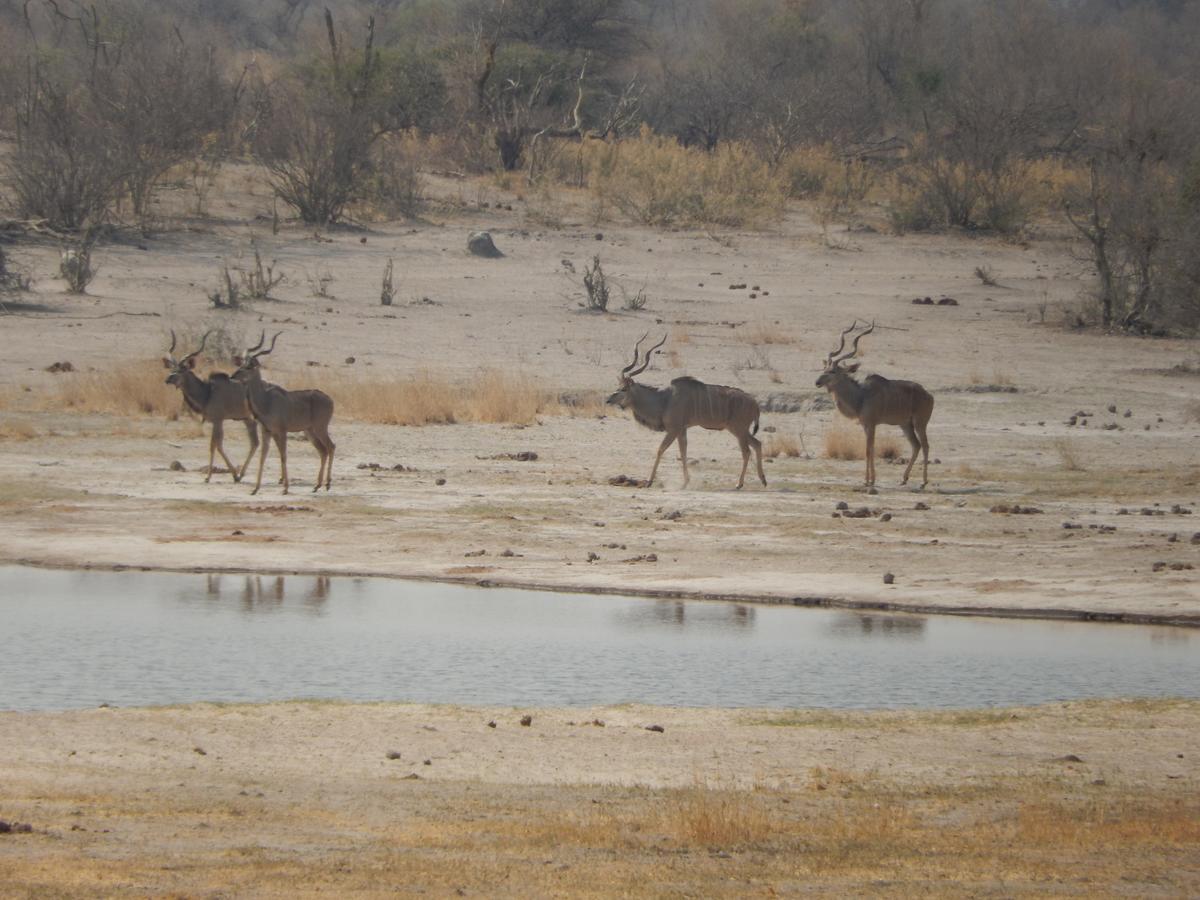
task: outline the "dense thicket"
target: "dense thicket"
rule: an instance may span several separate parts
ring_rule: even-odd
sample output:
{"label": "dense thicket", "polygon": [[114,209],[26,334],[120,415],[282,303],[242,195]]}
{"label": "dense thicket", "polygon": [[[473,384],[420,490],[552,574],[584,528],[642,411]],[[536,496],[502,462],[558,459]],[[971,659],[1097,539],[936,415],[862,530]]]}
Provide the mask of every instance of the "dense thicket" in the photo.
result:
{"label": "dense thicket", "polygon": [[[233,155],[259,158],[277,195],[309,223],[335,222],[361,202],[403,211],[413,182],[397,174],[396,135],[417,129],[458,169],[522,170],[528,178],[554,177],[552,146],[668,139],[725,160],[752,157],[797,196],[862,192],[885,177],[892,222],[897,229],[967,228],[1012,233],[1047,211],[1070,223],[1096,272],[1098,319],[1111,327],[1194,326],[1200,317],[1200,159],[1196,132],[1200,124],[1200,4],[1177,0],[596,0],[147,0],[0,0],[0,128],[10,139],[3,192],[18,213],[73,230],[117,214],[145,222],[159,180],[179,164],[214,166]],[[719,221],[738,222],[729,204],[705,200],[706,176],[666,178],[642,172],[656,186],[688,183],[694,221],[721,207]],[[568,180],[613,182],[619,154],[580,153]],[[666,152],[656,143],[636,158],[643,169]],[[736,165],[716,163],[700,167],[725,180]],[[627,190],[621,209],[653,206]],[[675,208],[646,221],[690,221]],[[817,149],[833,169],[807,163]]]}

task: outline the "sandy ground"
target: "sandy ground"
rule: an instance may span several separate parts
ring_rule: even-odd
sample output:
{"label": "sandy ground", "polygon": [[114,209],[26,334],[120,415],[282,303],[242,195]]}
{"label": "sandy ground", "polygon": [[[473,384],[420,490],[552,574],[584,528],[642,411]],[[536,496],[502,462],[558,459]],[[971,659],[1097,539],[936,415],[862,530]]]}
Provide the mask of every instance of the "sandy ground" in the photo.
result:
{"label": "sandy ground", "polygon": [[[438,184],[449,205],[423,223],[314,235],[294,225],[275,237],[254,215],[270,209],[260,187],[234,180],[208,220],[98,250],[100,274],[85,297],[67,296],[46,276],[31,300],[45,311],[4,317],[0,426],[1,559],[38,564],[373,574],[583,589],[960,610],[1069,614],[1200,623],[1197,580],[1200,478],[1197,351],[1191,342],[1073,332],[1061,325],[1084,300],[1087,268],[1051,232],[1028,244],[963,237],[841,233],[828,243],[800,211],[772,232],[707,236],[590,223],[584,203],[556,207],[563,226],[551,231],[531,223],[547,215],[494,188],[466,182]],[[741,459],[731,435],[692,429],[693,480],[685,491],[677,458],[664,458],[660,482],[647,491],[609,485],[613,475],[647,476],[659,438],[622,413],[540,417],[536,425],[379,426],[334,419],[335,481],[331,494],[310,495],[316,455],[304,442],[291,445],[292,495],[269,483],[257,497],[226,479],[203,484],[208,444],[196,423],[33,410],[66,379],[163,355],[171,327],[194,334],[215,324],[250,341],[263,328],[285,331],[266,374],[285,386],[325,386],[336,399],[359,378],[466,377],[484,370],[520,371],[556,393],[610,391],[638,336],[666,331],[672,338],[642,380],[659,385],[684,372],[802,409],[763,414],[764,437],[800,442],[810,456],[768,462],[769,486],[732,491]],[[878,495],[862,493],[863,462],[823,458],[823,437],[837,416],[813,383],[840,330],[856,317],[878,320],[879,330],[865,342],[864,370],[918,380],[933,392],[931,484],[923,494],[898,486],[900,467],[881,463]],[[273,300],[236,313],[216,313],[206,303],[221,259],[244,265],[252,233],[288,279]],[[577,275],[594,253],[630,291],[646,286],[647,309],[599,316],[582,311]],[[464,236],[480,226],[491,229],[506,257],[491,261],[467,255]],[[380,307],[377,283],[388,258],[397,264],[397,305]],[[52,272],[57,251],[47,246],[16,252],[35,273]],[[332,299],[312,297],[305,275],[330,272]],[[244,431],[232,422],[226,443],[237,460],[245,454]],[[869,519],[835,518],[838,502],[873,510]],[[959,306],[913,306],[916,296],[954,297]],[[990,511],[1011,504],[1037,507],[1041,514],[1015,515]],[[81,372],[57,376],[43,370],[62,359]],[[999,286],[984,286],[973,272],[988,267]],[[493,457],[535,451],[532,463]],[[1066,424],[1077,411],[1090,413],[1086,426]]]}
{"label": "sandy ground", "polygon": [[[52,565],[294,573],[359,573],[557,588],[944,610],[1200,623],[1198,483],[1197,352],[1191,342],[1113,337],[1063,328],[1086,291],[1085,267],[1051,234],[1029,244],[857,231],[826,241],[801,212],[770,233],[706,235],[591,223],[582,203],[555,208],[562,227],[539,227],[548,214],[487,185],[441,182],[446,206],[423,223],[314,235],[295,225],[274,237],[255,216],[270,210],[261,188],[234,180],[207,220],[99,249],[100,275],[84,298],[59,293],[51,245],[19,248],[18,259],[39,274],[38,293],[0,317],[0,561]],[[1087,703],[1012,712],[853,715],[652,709],[536,710],[313,704],[0,715],[4,759],[0,820],[30,824],[30,832],[0,834],[0,883],[14,896],[582,895],[737,896],[820,891],[832,895],[1194,895],[1200,892],[1195,703]],[[658,439],[623,414],[542,415],[535,424],[392,427],[334,419],[334,490],[314,496],[315,453],[293,443],[293,494],[281,497],[273,461],[261,495],[221,477],[202,483],[208,443],[195,421],[75,413],[51,402],[65,380],[162,356],[171,327],[194,334],[215,324],[251,341],[263,327],[285,330],[267,375],[288,387],[325,386],[335,399],[361,378],[464,378],[489,368],[522,372],[557,393],[607,392],[643,331],[672,336],[644,381],[661,384],[684,372],[800,411],[763,414],[764,438],[790,438],[808,452],[767,462],[768,486],[732,491],[740,460],[730,435],[691,432],[692,486],[670,458],[653,489],[611,486],[614,475],[647,476]],[[878,495],[862,492],[863,462],[826,459],[822,439],[836,417],[813,382],[839,331],[857,317],[880,322],[863,359],[867,370],[921,381],[935,394],[931,483],[924,493],[898,487],[899,468],[881,463]],[[251,233],[290,278],[273,300],[233,314],[207,308],[219,261],[245,254]],[[643,312],[583,313],[577,273],[598,252],[609,274],[651,298]],[[467,231],[491,228],[506,258],[477,260],[463,250]],[[378,305],[378,280],[387,258],[396,260],[397,305]],[[332,272],[334,300],[311,296],[304,274]],[[914,296],[955,297],[958,306],[912,306]],[[873,510],[868,518],[835,517],[839,502]],[[239,426],[231,427],[230,455],[245,453]],[[983,286],[973,271],[988,266],[1000,286]],[[992,512],[1013,503],[1041,513]],[[66,359],[76,374],[44,371]],[[497,457],[534,451],[533,462]]]}
{"label": "sandy ground", "polygon": [[1200,704],[1162,701],[1150,703],[1088,703],[972,713],[842,713],[659,709],[634,706],[541,710],[309,703],[0,715],[5,748],[0,816],[31,830],[0,835],[0,878],[6,896],[408,896],[770,896],[793,893],[965,896],[1194,896],[1200,889],[1200,760],[1195,751]]}

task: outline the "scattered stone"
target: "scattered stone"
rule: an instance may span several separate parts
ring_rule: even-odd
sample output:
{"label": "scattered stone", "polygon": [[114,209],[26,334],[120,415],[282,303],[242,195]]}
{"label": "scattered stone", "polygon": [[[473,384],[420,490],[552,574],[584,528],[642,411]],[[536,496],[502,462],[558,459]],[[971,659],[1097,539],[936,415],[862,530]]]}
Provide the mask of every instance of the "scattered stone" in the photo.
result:
{"label": "scattered stone", "polygon": [[526,714],[519,721],[521,726],[527,727],[531,726],[533,720],[531,715]]}
{"label": "scattered stone", "polygon": [[205,756],[207,755],[206,751],[201,747],[197,746],[193,748],[193,752],[198,755]]}
{"label": "scattered stone", "polygon": [[1181,515],[1192,515],[1192,509],[1177,504],[1172,506],[1171,511],[1172,514]]}
{"label": "scattered stone", "polygon": [[498,258],[504,255],[495,245],[490,232],[483,231],[470,233],[467,240],[467,248],[471,254],[486,258]]}
{"label": "scattered stone", "polygon": [[1128,418],[1132,417],[1132,410],[1130,409],[1126,409],[1123,415],[1124,418]]}
{"label": "scattered stone", "polygon": [[683,513],[677,509],[663,515],[661,519],[668,521],[678,521],[683,517]]}
{"label": "scattered stone", "polygon": [[622,560],[623,563],[637,563],[641,562],[656,563],[658,559],[657,555],[653,553],[637,556]]}
{"label": "scattered stone", "polygon": [[933,305],[933,301],[931,297],[917,297],[912,300],[912,305]]}
{"label": "scattered stone", "polygon": [[1145,516],[1161,516],[1165,515],[1164,510],[1148,507],[1140,509],[1140,515]]}
{"label": "scattered stone", "polygon": [[179,460],[175,460],[170,463],[169,468],[172,471],[177,471],[182,472],[186,470],[183,464]]}
{"label": "scattered stone", "polygon": [[499,556],[509,558],[520,556],[520,555],[515,553],[512,549],[506,549],[500,553]]}
{"label": "scattered stone", "polygon": [[494,720],[491,720],[487,723],[487,727],[494,729],[497,728],[497,724]]}
{"label": "scattered stone", "polygon": [[883,583],[886,585],[892,585],[895,580],[894,574],[889,572],[883,575]]}
{"label": "scattered stone", "polygon": [[533,451],[520,451],[518,452],[512,452],[495,454],[490,456],[477,456],[476,459],[487,460],[537,461],[539,455]]}
{"label": "scattered stone", "polygon": [[420,780],[421,776],[414,772],[404,776],[403,780]]}
{"label": "scattered stone", "polygon": [[345,357],[345,364],[349,365],[353,365],[356,361],[356,357],[352,356]]}
{"label": "scattered stone", "polygon": [[881,522],[887,522],[891,521],[893,517],[891,513],[884,512],[879,518]]}
{"label": "scattered stone", "polygon": [[1107,411],[1111,414],[1116,414],[1117,408],[1115,404],[1111,404],[1107,406]]}
{"label": "scattered stone", "polygon": [[594,552],[589,551],[587,558],[587,562],[591,563],[592,562],[600,560],[600,556]]}
{"label": "scattered stone", "polygon": [[604,237],[603,233],[597,232],[594,236],[594,240],[599,241],[603,241]]}
{"label": "scattered stone", "polygon": [[614,486],[624,486],[636,488],[640,488],[649,487],[649,483],[643,479],[640,479],[622,474],[609,478],[608,483]]}
{"label": "scattered stone", "polygon": [[397,760],[401,759],[401,755],[400,751],[392,750],[386,753],[386,758],[390,760]]}
{"label": "scattered stone", "polygon": [[848,510],[842,513],[844,518],[868,518],[878,514],[867,507],[860,507],[853,510]]}
{"label": "scattered stone", "polygon": [[664,733],[665,730],[663,726],[655,724],[653,725],[645,726],[645,730],[658,733]]}
{"label": "scattered stone", "polygon": [[11,822],[0,820],[0,834],[19,833],[32,833],[32,827],[29,823]]}
{"label": "scattered stone", "polygon": [[424,760],[423,761],[423,765],[427,766],[431,766],[432,764],[432,760],[428,758]]}
{"label": "scattered stone", "polygon": [[847,502],[843,501],[839,501],[835,508],[840,511],[847,510],[849,507]]}
{"label": "scattered stone", "polygon": [[1074,754],[1067,754],[1057,758],[1053,761],[1072,763],[1082,763],[1083,761],[1081,758]]}
{"label": "scattered stone", "polygon": [[446,478],[439,478],[435,480],[435,485],[442,486],[446,484]]}
{"label": "scattered stone", "polygon": [[919,501],[915,503],[914,508],[916,510],[922,511],[926,511],[931,508],[924,502]]}
{"label": "scattered stone", "polygon": [[1044,511],[1038,507],[1027,506],[1023,507],[1018,504],[996,504],[989,509],[991,513],[1027,515],[1030,514],[1040,514]]}
{"label": "scattered stone", "polygon": [[470,558],[477,557],[481,557],[486,555],[487,553],[486,549],[481,549],[474,551],[469,551],[464,553],[464,557]]}
{"label": "scattered stone", "polygon": [[959,302],[955,298],[949,297],[944,297],[937,300],[937,305],[942,306],[958,306]]}
{"label": "scattered stone", "polygon": [[729,289],[734,290],[738,290],[747,288],[747,283],[737,283],[729,285]]}
{"label": "scattered stone", "polygon": [[62,361],[58,362],[55,362],[46,368],[45,371],[52,374],[67,373],[75,371],[75,368],[71,362],[67,361]]}
{"label": "scattered stone", "polygon": [[1064,529],[1071,530],[1082,529],[1084,525],[1070,522],[1062,522],[1062,528]]}

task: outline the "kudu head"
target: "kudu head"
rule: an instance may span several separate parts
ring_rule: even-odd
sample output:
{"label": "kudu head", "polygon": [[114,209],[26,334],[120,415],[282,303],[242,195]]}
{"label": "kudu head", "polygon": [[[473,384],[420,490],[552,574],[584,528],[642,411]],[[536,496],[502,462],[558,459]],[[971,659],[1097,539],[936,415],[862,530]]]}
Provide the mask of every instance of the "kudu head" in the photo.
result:
{"label": "kudu head", "polygon": [[648,367],[652,354],[665,344],[667,338],[666,334],[658,343],[648,350],[640,366],[638,365],[640,345],[648,335],[648,331],[636,342],[633,362],[622,370],[618,378],[619,389],[607,398],[606,403],[625,409],[631,405],[631,391],[634,384],[634,377],[642,373]]}
{"label": "kudu head", "polygon": [[277,338],[283,332],[277,332],[273,337],[270,345],[266,350],[261,349],[265,341],[265,331],[263,331],[257,344],[252,347],[248,348],[244,356],[235,356],[233,360],[238,369],[230,376],[233,381],[245,384],[251,380],[253,376],[260,368],[259,357],[268,355],[273,351]]}
{"label": "kudu head", "polygon": [[875,325],[874,321],[864,330],[854,337],[850,351],[843,354],[847,335],[854,331],[858,324],[857,318],[852,325],[842,332],[838,348],[829,354],[824,363],[824,370],[816,382],[816,387],[824,387],[828,390],[832,390],[837,381],[841,378],[850,376],[858,370],[860,363],[842,364],[857,355],[859,343],[862,338],[873,331]]}
{"label": "kudu head", "polygon": [[180,360],[176,360],[173,355],[177,341],[175,333],[171,330],[172,341],[167,355],[162,360],[164,367],[171,372],[166,379],[167,384],[181,386],[184,373],[194,369],[197,356],[203,351],[207,338],[211,331],[204,334],[200,347]]}

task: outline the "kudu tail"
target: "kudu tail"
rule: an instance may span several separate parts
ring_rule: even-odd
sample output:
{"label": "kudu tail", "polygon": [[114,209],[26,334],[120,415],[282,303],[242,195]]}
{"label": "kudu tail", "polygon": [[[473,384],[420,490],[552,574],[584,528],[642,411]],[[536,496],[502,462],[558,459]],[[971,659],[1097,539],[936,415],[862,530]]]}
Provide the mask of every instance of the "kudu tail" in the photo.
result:
{"label": "kudu tail", "polygon": [[760,412],[756,411],[756,414],[754,419],[754,423],[751,434],[757,435],[759,428],[759,422]]}

